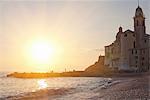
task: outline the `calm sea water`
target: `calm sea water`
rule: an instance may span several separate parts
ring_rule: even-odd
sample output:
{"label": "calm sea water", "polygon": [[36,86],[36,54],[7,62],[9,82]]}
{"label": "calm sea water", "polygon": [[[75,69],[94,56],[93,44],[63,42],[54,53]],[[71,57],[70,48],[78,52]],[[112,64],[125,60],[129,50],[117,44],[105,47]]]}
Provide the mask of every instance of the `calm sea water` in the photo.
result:
{"label": "calm sea water", "polygon": [[86,93],[98,87],[103,85],[107,82],[111,80],[110,78],[91,77],[65,77],[55,78],[37,79],[29,79],[11,78],[6,77],[4,76],[8,73],[0,73],[0,98],[5,98],[11,96],[19,95],[21,94],[33,92],[37,91],[41,89],[47,89],[45,88],[51,89],[68,88],[73,88],[77,91],[81,93],[81,91],[85,93]]}

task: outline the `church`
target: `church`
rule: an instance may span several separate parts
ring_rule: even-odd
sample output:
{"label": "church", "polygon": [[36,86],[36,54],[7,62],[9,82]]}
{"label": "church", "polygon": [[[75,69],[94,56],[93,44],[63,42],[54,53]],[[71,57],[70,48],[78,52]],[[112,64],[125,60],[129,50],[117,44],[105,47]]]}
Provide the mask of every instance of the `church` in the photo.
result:
{"label": "church", "polygon": [[119,31],[117,32],[116,39],[113,43],[107,46],[105,46],[105,54],[104,65],[109,67],[109,68],[121,70],[135,71],[138,72],[144,71],[148,71],[150,67],[150,35],[146,33],[145,18],[144,14],[141,7],[139,5],[136,9],[134,19],[134,31],[128,29],[128,30],[123,31],[123,28],[121,27],[119,27]]}

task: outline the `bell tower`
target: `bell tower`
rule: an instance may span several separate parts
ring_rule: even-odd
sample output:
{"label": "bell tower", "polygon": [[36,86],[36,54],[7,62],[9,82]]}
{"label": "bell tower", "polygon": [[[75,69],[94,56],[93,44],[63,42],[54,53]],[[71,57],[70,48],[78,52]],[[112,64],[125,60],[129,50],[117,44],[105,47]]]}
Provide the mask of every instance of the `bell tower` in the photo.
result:
{"label": "bell tower", "polygon": [[146,34],[145,30],[146,32],[145,22],[145,18],[141,7],[139,5],[136,9],[135,15],[134,18],[134,31],[136,35],[136,37],[137,47],[141,47],[142,45],[141,41],[143,40],[145,34]]}

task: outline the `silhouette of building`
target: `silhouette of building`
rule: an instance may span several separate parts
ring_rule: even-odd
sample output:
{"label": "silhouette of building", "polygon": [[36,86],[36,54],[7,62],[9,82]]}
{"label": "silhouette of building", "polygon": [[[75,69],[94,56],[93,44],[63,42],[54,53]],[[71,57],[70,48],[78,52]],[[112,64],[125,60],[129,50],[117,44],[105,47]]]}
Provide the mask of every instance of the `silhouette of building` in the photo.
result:
{"label": "silhouette of building", "polygon": [[142,71],[147,71],[150,67],[150,35],[148,34],[146,34],[145,17],[143,13],[142,8],[138,6],[136,9],[134,19],[134,31],[129,30],[123,31],[122,27],[119,27],[119,31],[116,36],[116,40],[111,44],[107,46],[105,46],[105,57],[104,64],[112,68],[116,68],[119,70],[125,70]]}

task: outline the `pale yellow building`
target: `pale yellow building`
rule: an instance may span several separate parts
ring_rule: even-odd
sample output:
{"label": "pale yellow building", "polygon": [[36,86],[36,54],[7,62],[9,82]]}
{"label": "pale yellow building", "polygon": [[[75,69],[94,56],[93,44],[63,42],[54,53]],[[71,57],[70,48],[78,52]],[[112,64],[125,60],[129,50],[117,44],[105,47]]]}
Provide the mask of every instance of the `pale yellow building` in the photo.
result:
{"label": "pale yellow building", "polygon": [[111,44],[107,46],[105,46],[105,58],[104,63],[105,65],[110,67],[113,68],[120,70],[125,70],[142,71],[147,71],[150,67],[150,35],[148,34],[146,34],[145,19],[142,9],[138,6],[135,13],[134,20],[134,31],[129,30],[123,31],[122,27],[119,27],[119,30],[116,36],[116,40]]}

